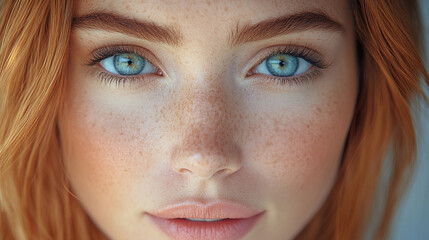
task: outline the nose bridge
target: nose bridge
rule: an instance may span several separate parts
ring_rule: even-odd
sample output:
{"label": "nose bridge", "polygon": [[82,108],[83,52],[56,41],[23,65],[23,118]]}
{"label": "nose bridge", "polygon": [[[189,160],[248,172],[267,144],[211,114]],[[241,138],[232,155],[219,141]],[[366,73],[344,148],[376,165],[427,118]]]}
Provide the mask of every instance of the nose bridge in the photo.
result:
{"label": "nose bridge", "polygon": [[189,88],[182,97],[180,107],[176,110],[182,120],[178,129],[180,129],[179,140],[172,152],[172,166],[174,170],[180,173],[196,176],[200,178],[207,179],[217,174],[228,175],[238,170],[241,166],[240,153],[238,146],[234,141],[231,126],[231,121],[228,98],[225,89],[214,84],[202,86],[194,86]]}

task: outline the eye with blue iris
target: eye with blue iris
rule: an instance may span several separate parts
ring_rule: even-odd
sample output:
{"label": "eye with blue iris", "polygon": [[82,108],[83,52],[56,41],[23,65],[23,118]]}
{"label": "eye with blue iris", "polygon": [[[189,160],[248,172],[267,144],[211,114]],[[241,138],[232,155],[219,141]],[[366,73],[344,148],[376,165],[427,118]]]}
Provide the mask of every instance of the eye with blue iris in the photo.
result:
{"label": "eye with blue iris", "polygon": [[110,46],[95,50],[92,54],[92,58],[87,61],[86,65],[91,66],[98,64],[104,71],[97,72],[98,77],[103,83],[112,84],[119,86],[127,86],[132,87],[131,83],[140,83],[144,84],[150,82],[158,77],[163,75],[162,71],[147,59],[157,59],[150,52],[144,49],[130,46]]}
{"label": "eye with blue iris", "polygon": [[[308,48],[296,46],[287,46],[282,49],[276,49],[270,53],[255,66],[248,75],[252,75],[254,74],[266,76],[266,79],[278,83],[283,84],[287,82],[290,83],[303,82],[320,73],[319,69],[322,69],[327,67],[323,58],[319,53]],[[313,67],[317,68],[313,71],[309,71]]]}
{"label": "eye with blue iris", "polygon": [[[278,48],[270,53],[265,55],[258,65],[249,71],[246,76],[257,75],[261,75],[265,76],[263,82],[266,83],[272,82],[281,84],[290,83],[301,83],[317,76],[320,72],[319,70],[328,66],[321,54],[306,47],[292,46],[287,46],[280,49]],[[99,72],[100,79],[107,83],[124,84],[130,82],[137,82],[143,80],[149,80],[152,78],[163,75],[160,69],[153,65],[145,56],[149,55],[151,59],[157,59],[149,52],[144,55],[139,53],[148,51],[137,51],[134,47],[122,46],[113,46],[96,50],[93,54],[93,59],[90,59],[87,65],[92,66],[98,63],[105,71]],[[316,67],[313,71],[309,71],[312,67]]]}
{"label": "eye with blue iris", "polygon": [[278,77],[286,77],[295,76],[306,72],[312,65],[302,58],[301,58],[286,54],[277,54],[266,58],[255,68],[254,72],[257,73],[270,75]]}
{"label": "eye with blue iris", "polygon": [[116,54],[112,56],[106,58],[100,61],[100,65],[107,71],[114,74],[126,76],[138,75],[142,74],[155,73],[158,71],[156,67],[140,55],[133,53],[123,53],[119,54]]}

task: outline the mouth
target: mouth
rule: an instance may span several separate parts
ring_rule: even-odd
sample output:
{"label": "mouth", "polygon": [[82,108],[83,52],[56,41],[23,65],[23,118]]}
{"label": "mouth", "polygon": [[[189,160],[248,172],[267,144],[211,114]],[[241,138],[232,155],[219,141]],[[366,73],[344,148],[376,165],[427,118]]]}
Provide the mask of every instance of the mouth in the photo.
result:
{"label": "mouth", "polygon": [[163,232],[172,239],[177,240],[238,240],[245,236],[254,226],[264,213],[264,211],[257,210],[244,205],[229,202],[221,201],[206,203],[191,201],[188,201],[172,205],[147,214],[153,223]]}

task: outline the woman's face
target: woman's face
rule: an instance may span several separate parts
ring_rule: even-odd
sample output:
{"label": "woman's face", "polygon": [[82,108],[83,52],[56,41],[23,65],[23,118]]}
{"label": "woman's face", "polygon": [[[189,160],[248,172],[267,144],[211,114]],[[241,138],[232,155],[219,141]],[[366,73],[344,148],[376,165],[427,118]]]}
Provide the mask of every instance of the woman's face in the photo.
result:
{"label": "woman's face", "polygon": [[[309,1],[280,0],[260,1],[256,0],[242,1],[109,0],[77,1],[70,45],[70,56],[64,106],[59,116],[59,126],[65,167],[74,192],[89,215],[100,229],[111,239],[281,239],[292,239],[308,223],[324,202],[336,178],[357,95],[357,65],[352,14],[346,0]],[[205,222],[196,219],[209,219],[217,221]]]}

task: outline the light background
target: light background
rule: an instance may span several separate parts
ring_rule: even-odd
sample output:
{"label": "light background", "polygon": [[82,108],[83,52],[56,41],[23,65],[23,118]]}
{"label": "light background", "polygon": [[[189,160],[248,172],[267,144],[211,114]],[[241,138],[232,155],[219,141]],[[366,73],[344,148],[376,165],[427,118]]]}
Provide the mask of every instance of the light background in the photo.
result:
{"label": "light background", "polygon": [[[429,240],[429,108],[427,107],[422,110],[417,110],[416,119],[418,125],[417,137],[418,135],[418,159],[415,173],[410,186],[399,208],[392,226],[392,231],[391,240]],[[426,67],[429,71],[429,0],[420,0],[421,15],[424,22],[424,32],[426,48]]]}

